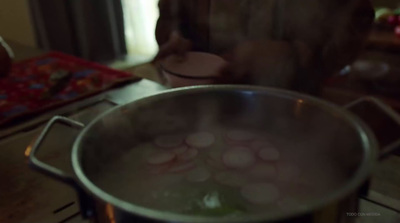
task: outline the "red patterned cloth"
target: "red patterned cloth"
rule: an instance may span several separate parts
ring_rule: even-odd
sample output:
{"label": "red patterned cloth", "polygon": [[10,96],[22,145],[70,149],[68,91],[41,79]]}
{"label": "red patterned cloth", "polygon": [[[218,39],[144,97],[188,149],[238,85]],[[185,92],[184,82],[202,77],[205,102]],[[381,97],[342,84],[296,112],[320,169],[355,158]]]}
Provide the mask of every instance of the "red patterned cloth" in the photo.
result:
{"label": "red patterned cloth", "polygon": [[10,73],[6,78],[0,78],[0,126],[24,115],[34,114],[67,104],[72,102],[101,92],[123,82],[138,80],[139,78],[129,73],[115,70],[109,68],[96,63],[90,62],[71,56],[56,52],[52,52],[45,55],[14,64]]}

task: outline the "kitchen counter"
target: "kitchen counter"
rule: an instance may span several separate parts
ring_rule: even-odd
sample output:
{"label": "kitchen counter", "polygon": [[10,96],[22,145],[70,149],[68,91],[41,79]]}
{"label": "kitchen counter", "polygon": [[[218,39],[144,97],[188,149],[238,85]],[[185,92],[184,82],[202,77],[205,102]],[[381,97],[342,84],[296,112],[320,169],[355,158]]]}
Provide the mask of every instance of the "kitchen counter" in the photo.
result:
{"label": "kitchen counter", "polygon": [[[16,127],[10,130],[3,130],[3,137],[0,141],[0,176],[3,180],[0,186],[0,222],[15,223],[51,223],[62,222],[67,223],[86,222],[79,217],[79,209],[74,192],[71,188],[35,172],[28,168],[27,159],[24,155],[28,146],[38,134],[47,120],[54,115],[64,115],[86,124],[99,114],[118,105],[125,104],[143,97],[160,92],[167,89],[153,81],[159,80],[157,75],[144,65],[129,69],[145,79],[114,90],[108,91],[78,103],[87,102],[87,106],[82,107],[77,104],[73,104],[44,114],[29,123],[25,123],[20,127]],[[376,167],[372,181],[372,185],[369,197],[361,198],[361,212],[366,213],[373,212],[381,214],[376,217],[361,217],[357,218],[357,223],[391,223],[400,222],[400,158],[396,156],[391,156]],[[47,162],[65,170],[70,171],[69,155],[71,142],[77,133],[60,126],[56,126],[49,139],[56,139],[44,142],[40,157]],[[16,47],[10,43],[19,59],[35,56],[44,52],[36,49],[31,49],[21,46]],[[335,94],[331,94],[332,99]]]}

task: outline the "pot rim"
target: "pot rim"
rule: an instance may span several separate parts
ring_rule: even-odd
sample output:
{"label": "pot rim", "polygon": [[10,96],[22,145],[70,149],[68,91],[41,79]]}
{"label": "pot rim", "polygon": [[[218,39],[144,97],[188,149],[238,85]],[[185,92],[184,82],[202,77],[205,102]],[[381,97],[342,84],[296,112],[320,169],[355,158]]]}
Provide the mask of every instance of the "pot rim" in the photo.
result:
{"label": "pot rim", "polygon": [[[377,161],[377,152],[378,144],[375,136],[367,125],[357,117],[349,111],[334,104],[315,97],[299,93],[281,89],[241,85],[204,85],[200,86],[187,87],[169,90],[158,94],[143,98],[127,104],[118,106],[104,113],[93,120],[80,132],[73,145],[72,154],[72,166],[82,188],[91,195],[110,205],[133,215],[140,217],[162,221],[175,222],[205,222],[214,223],[229,222],[233,223],[246,222],[276,221],[290,218],[313,212],[329,204],[342,199],[354,192],[366,181]],[[196,216],[191,216],[160,211],[147,208],[127,202],[107,193],[93,183],[89,179],[83,171],[80,163],[81,157],[80,143],[82,139],[97,121],[122,107],[145,100],[161,98],[166,98],[188,92],[193,93],[211,91],[209,90],[236,91],[248,91],[250,95],[253,92],[262,92],[271,95],[275,95],[280,97],[301,100],[318,107],[332,114],[340,115],[348,124],[354,127],[358,134],[363,145],[364,157],[353,177],[340,188],[324,198],[325,199],[315,200],[307,205],[290,212],[270,213],[233,218]]]}

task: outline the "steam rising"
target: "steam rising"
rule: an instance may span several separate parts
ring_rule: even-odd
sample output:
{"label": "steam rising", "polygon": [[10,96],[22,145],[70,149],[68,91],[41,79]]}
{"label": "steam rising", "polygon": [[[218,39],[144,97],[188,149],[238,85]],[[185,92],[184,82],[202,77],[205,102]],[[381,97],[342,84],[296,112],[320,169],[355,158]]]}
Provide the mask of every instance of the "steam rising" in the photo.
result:
{"label": "steam rising", "polygon": [[[172,200],[161,200],[165,196],[181,196],[167,190],[171,185],[175,185],[195,197],[200,196],[198,191],[190,191],[190,186],[182,182],[182,178],[179,174],[172,177],[166,175],[159,178],[151,177],[142,170],[145,156],[156,149],[152,142],[156,136],[167,134],[180,134],[187,135],[194,132],[203,131],[211,132],[221,138],[226,130],[238,128],[257,133],[270,142],[280,150],[282,162],[297,166],[302,174],[297,181],[300,185],[312,186],[317,194],[319,199],[326,194],[331,193],[344,185],[350,178],[354,177],[364,154],[357,131],[338,116],[330,111],[320,108],[304,99],[300,104],[297,99],[271,94],[266,92],[232,91],[210,89],[206,91],[188,91],[184,94],[172,94],[153,97],[138,103],[133,103],[111,113],[92,127],[92,131],[83,141],[83,161],[85,172],[91,180],[106,192],[126,201],[157,209],[180,212],[185,210],[179,209],[173,209],[171,204]],[[182,207],[180,203],[188,200],[175,198],[176,207]],[[147,191],[155,197],[149,198]],[[214,181],[208,181],[209,185]]]}

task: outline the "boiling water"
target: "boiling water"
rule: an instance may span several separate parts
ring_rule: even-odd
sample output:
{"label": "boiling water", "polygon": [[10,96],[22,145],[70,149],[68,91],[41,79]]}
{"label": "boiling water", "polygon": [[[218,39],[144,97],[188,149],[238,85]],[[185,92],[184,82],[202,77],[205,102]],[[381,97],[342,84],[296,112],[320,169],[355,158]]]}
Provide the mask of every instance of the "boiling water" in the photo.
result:
{"label": "boiling water", "polygon": [[[335,164],[329,161],[329,157],[301,145],[299,142],[290,142],[269,134],[246,130],[254,135],[250,139],[232,140],[226,137],[228,130],[221,128],[214,128],[206,132],[213,134],[214,138],[212,145],[202,148],[196,148],[197,154],[187,154],[193,146],[187,139],[185,149],[174,150],[178,147],[184,146],[185,142],[178,146],[170,146],[170,148],[162,148],[153,141],[137,145],[121,158],[105,166],[92,180],[97,185],[104,191],[122,200],[144,207],[158,210],[191,215],[222,216],[233,216],[282,211],[287,212],[306,207],[308,203],[329,193],[341,186],[345,180],[345,175],[335,168]],[[247,148],[250,153],[254,153],[254,159],[244,167],[233,168],[226,163],[226,152],[236,147]],[[262,160],[259,155],[259,151],[252,149],[255,141],[260,141],[268,143],[279,151],[279,157],[268,161]],[[250,174],[252,168],[259,164],[271,166],[276,171],[267,177],[255,177]],[[246,195],[244,187],[254,185],[268,185],[260,191],[260,196],[266,196],[266,200],[258,201],[257,194]],[[175,153],[174,158],[168,157],[153,159],[157,154],[166,153]],[[271,184],[276,191],[264,191],[271,190]],[[233,159],[233,162],[244,162]],[[182,134],[184,139],[188,134]]]}

